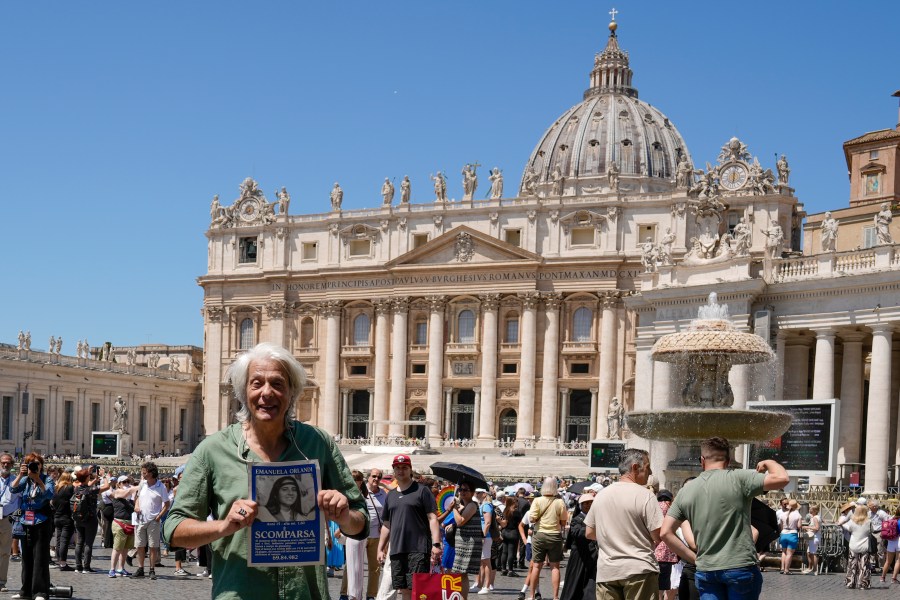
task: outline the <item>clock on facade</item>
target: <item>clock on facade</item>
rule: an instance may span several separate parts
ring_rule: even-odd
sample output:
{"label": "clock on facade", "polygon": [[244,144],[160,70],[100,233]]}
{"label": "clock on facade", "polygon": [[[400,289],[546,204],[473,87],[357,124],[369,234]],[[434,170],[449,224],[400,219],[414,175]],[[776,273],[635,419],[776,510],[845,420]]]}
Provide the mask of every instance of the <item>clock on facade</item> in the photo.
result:
{"label": "clock on facade", "polygon": [[721,170],[720,179],[720,185],[729,190],[736,190],[743,186],[748,177],[748,171],[742,164],[733,164]]}

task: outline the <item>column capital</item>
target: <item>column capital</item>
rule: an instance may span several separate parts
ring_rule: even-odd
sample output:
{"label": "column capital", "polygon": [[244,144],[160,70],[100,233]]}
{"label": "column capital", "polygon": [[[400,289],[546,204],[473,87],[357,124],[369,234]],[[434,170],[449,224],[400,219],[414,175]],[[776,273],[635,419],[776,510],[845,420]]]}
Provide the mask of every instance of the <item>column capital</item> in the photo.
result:
{"label": "column capital", "polygon": [[274,301],[272,302],[268,302],[265,306],[268,318],[283,318],[288,309],[288,303],[281,301]]}
{"label": "column capital", "polygon": [[395,314],[407,313],[409,309],[409,297],[396,297],[391,300],[392,309]]}
{"label": "column capital", "polygon": [[372,301],[375,311],[377,315],[387,315],[390,313],[392,306],[392,302],[390,298],[374,298]]}
{"label": "column capital", "polygon": [[343,304],[341,300],[325,300],[320,303],[319,306],[322,315],[326,317],[340,316]]}
{"label": "column capital", "polygon": [[223,307],[217,306],[207,306],[204,310],[206,318],[210,322],[217,323],[221,322],[224,310]]}
{"label": "column capital", "polygon": [[540,301],[540,293],[536,291],[531,291],[527,292],[523,292],[516,295],[520,298],[524,310],[531,310],[535,309]]}
{"label": "column capital", "polygon": [[846,332],[839,332],[838,335],[844,344],[851,343],[862,343],[867,336],[866,332],[858,331],[848,331]]}
{"label": "column capital", "polygon": [[562,394],[567,394],[570,392],[569,388],[565,387],[561,387],[558,391]]}
{"label": "column capital", "polygon": [[591,388],[589,388],[590,393],[595,395],[599,393],[599,388],[593,387]]}
{"label": "column capital", "polygon": [[452,392],[454,388],[452,387],[444,387],[443,389],[443,393],[447,394],[452,393]]}
{"label": "column capital", "polygon": [[483,311],[495,311],[498,309],[500,300],[500,294],[496,293],[487,293],[479,295],[481,302],[481,307]]}
{"label": "column capital", "polygon": [[547,311],[553,311],[558,310],[560,306],[562,301],[562,297],[560,293],[556,292],[546,292],[542,294],[545,307]]}
{"label": "column capital", "polygon": [[834,339],[837,330],[833,327],[829,326],[827,327],[823,327],[812,329],[816,336],[816,339]]}
{"label": "column capital", "polygon": [[426,296],[425,299],[428,302],[431,312],[444,312],[446,305],[446,297],[442,295],[433,295],[431,296]]}
{"label": "column capital", "polygon": [[876,323],[874,324],[869,324],[868,326],[872,331],[873,335],[885,335],[885,334],[889,335],[893,333],[894,329],[894,323]]}
{"label": "column capital", "polygon": [[481,387],[479,386],[474,386],[472,389],[472,391],[476,394],[480,394],[481,390]]}
{"label": "column capital", "polygon": [[613,309],[617,308],[621,298],[621,290],[605,290],[598,294],[601,305],[603,309]]}

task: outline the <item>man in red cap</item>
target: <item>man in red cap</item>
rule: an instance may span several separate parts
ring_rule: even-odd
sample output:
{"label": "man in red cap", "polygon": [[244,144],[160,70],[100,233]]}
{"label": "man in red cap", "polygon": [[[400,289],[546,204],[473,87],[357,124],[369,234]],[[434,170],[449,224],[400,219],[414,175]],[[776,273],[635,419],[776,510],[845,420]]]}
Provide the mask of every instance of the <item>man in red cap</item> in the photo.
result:
{"label": "man in red cap", "polygon": [[401,600],[409,600],[413,573],[428,573],[432,564],[439,564],[442,553],[437,517],[437,508],[435,498],[430,489],[412,479],[412,467],[409,455],[400,454],[394,457],[392,464],[397,487],[389,492],[383,507],[381,535],[378,547],[378,561],[382,563],[388,558],[388,544],[390,544],[390,564],[393,589],[398,590]]}

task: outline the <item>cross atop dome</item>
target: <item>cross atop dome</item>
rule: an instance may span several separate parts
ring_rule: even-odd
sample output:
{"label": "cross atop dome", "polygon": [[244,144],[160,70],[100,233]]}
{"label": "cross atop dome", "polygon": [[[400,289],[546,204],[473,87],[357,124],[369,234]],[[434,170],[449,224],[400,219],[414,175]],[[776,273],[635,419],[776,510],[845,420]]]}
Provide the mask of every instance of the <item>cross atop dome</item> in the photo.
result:
{"label": "cross atop dome", "polygon": [[590,87],[584,94],[585,98],[606,92],[619,92],[635,98],[639,95],[637,90],[630,86],[633,74],[629,66],[629,60],[628,53],[621,50],[618,45],[616,32],[618,25],[615,18],[619,11],[614,8],[610,12],[612,20],[609,24],[609,38],[605,49],[595,56],[594,67],[590,75]]}

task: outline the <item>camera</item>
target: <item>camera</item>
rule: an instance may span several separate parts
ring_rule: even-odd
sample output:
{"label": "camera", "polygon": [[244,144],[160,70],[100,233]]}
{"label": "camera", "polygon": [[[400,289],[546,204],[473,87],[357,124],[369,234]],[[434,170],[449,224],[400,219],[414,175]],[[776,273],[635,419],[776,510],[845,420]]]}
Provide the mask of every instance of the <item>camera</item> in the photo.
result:
{"label": "camera", "polygon": [[32,461],[28,463],[27,467],[30,472],[35,473],[39,473],[41,468],[41,463],[38,461]]}

